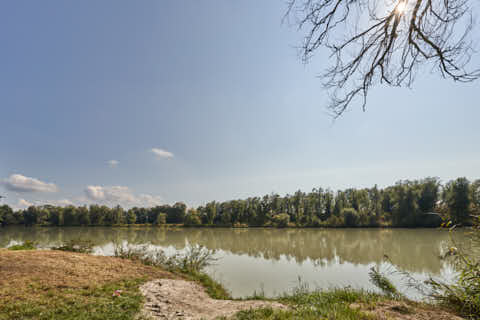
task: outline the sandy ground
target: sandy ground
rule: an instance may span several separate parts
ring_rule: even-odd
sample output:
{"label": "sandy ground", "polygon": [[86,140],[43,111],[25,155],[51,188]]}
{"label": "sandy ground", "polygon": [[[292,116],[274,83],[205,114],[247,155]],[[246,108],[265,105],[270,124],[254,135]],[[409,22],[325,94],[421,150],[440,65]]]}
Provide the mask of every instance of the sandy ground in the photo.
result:
{"label": "sandy ground", "polygon": [[200,319],[214,319],[221,316],[230,316],[239,311],[267,307],[286,309],[284,305],[275,302],[259,301],[254,300],[248,301],[218,300],[210,298],[203,288],[196,283],[190,281],[169,279],[161,279],[145,283],[140,289],[146,298],[143,311],[144,315],[153,319],[164,319],[168,320],[179,319],[191,320]]}
{"label": "sandy ground", "polygon": [[10,299],[17,299],[34,298],[36,290],[30,290],[31,285],[42,288],[42,292],[46,292],[50,289],[65,288],[84,288],[93,287],[118,280],[144,278],[154,279],[175,277],[171,273],[130,261],[112,257],[96,256],[85,254],[68,252],[44,250],[18,251],[12,251],[0,249],[0,301],[7,303]]}

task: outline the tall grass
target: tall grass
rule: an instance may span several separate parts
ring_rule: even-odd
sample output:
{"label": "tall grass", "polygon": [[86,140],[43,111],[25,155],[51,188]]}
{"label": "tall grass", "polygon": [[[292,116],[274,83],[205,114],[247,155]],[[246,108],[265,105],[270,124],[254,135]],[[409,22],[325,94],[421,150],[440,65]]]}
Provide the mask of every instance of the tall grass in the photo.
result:
{"label": "tall grass", "polygon": [[[458,274],[454,282],[450,283],[431,277],[427,280],[423,282],[419,281],[412,276],[409,272],[396,268],[388,256],[385,256],[385,260],[390,263],[392,271],[390,272],[401,276],[404,283],[408,288],[416,290],[422,296],[432,302],[452,310],[469,319],[480,320],[480,216],[473,217],[475,223],[473,227],[468,233],[467,240],[462,243],[457,243],[454,239],[453,234],[455,227],[451,228],[450,246],[445,254],[439,258],[452,260],[454,266]],[[378,269],[372,268],[369,273],[371,282],[381,290],[385,294],[394,298],[402,298],[403,296],[394,286],[385,274],[380,273]]]}
{"label": "tall grass", "polygon": [[[432,289],[432,297],[441,304],[455,309],[463,315],[471,319],[480,319],[480,220],[480,216],[473,217],[474,225],[472,229],[468,234],[468,247],[466,248],[464,244],[457,244],[451,236],[452,246],[449,248],[447,258],[453,259],[456,269],[459,273],[455,283],[451,284],[436,280],[430,279],[428,283]],[[450,230],[453,232],[454,228]]]}
{"label": "tall grass", "polygon": [[390,279],[377,268],[373,267],[372,266],[369,272],[369,276],[370,282],[378,288],[387,296],[393,298],[400,298],[404,296],[398,291],[398,290]]}
{"label": "tall grass", "polygon": [[114,244],[114,255],[119,258],[137,261],[146,265],[160,267],[163,269],[182,276],[190,280],[198,282],[203,285],[207,292],[212,298],[219,299],[230,299],[231,297],[227,290],[219,283],[214,280],[204,272],[206,268],[214,264],[218,260],[215,256],[215,251],[198,245],[187,247],[184,253],[178,253],[168,257],[163,250],[150,248],[146,245],[140,246],[135,246]]}
{"label": "tall grass", "polygon": [[215,251],[206,248],[198,245],[187,247],[185,253],[177,253],[171,256],[167,256],[163,250],[150,248],[146,245],[140,246],[126,246],[115,244],[114,247],[114,256],[125,259],[135,260],[147,265],[158,266],[171,271],[178,270],[185,272],[202,272],[218,260],[215,256]]}
{"label": "tall grass", "polygon": [[373,315],[369,314],[357,307],[352,306],[353,304],[374,307],[377,302],[385,298],[385,297],[368,291],[356,290],[349,288],[336,288],[328,290],[310,290],[307,284],[300,281],[298,286],[294,288],[290,294],[285,294],[277,300],[291,307],[287,310],[281,310],[270,308],[240,311],[232,318],[236,320],[288,320],[292,319],[313,320],[323,319],[359,320],[371,320],[378,319]]}

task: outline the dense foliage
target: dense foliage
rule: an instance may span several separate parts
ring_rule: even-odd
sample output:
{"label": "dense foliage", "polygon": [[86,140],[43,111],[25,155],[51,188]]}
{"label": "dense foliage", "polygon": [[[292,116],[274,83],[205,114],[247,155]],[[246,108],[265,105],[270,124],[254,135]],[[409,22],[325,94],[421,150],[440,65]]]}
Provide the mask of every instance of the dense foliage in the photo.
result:
{"label": "dense foliage", "polygon": [[112,208],[96,205],[76,207],[72,206],[62,207],[47,205],[30,207],[24,210],[15,211],[7,205],[0,206],[0,226],[12,225],[73,226],[86,225],[105,226],[139,224],[157,225],[170,224],[183,224],[187,226],[269,226],[284,227],[288,226],[307,227],[375,227],[382,226],[405,227],[418,227],[439,226],[441,218],[450,220],[458,224],[470,224],[471,215],[480,214],[480,179],[472,183],[467,178],[459,178],[442,185],[438,178],[426,178],[421,180],[407,181],[399,181],[394,185],[381,189],[376,186],[372,188],[356,189],[352,188],[335,192],[329,189],[314,189],[309,193],[298,191],[293,194],[282,197],[276,194],[222,202],[210,202],[197,208],[188,209],[184,203],[179,202],[172,205],[164,205],[151,208],[133,208],[126,210],[118,206]]}

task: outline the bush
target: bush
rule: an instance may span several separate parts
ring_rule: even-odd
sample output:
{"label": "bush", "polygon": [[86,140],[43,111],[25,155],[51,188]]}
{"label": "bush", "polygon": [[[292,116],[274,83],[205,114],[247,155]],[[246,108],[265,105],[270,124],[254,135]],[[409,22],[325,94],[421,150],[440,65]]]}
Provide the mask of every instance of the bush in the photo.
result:
{"label": "bush", "polygon": [[92,253],[94,245],[92,241],[86,240],[74,239],[76,240],[71,240],[57,247],[51,247],[51,250],[67,251],[71,252],[84,253]]}
{"label": "bush", "polygon": [[280,213],[280,214],[275,215],[272,217],[272,221],[274,226],[279,228],[283,228],[287,227],[290,221],[290,217],[288,214],[284,213]]}
{"label": "bush", "polygon": [[343,219],[339,217],[332,215],[325,221],[325,226],[330,227],[338,227],[343,226]]}
{"label": "bush", "polygon": [[184,273],[195,272],[202,272],[207,267],[213,264],[217,260],[214,256],[216,252],[199,245],[192,246],[188,246],[184,254],[176,254],[172,256],[166,256],[163,250],[159,249],[153,249],[149,248],[145,245],[136,247],[132,246],[124,246],[116,244],[114,247],[114,256],[119,258],[137,261],[147,265],[162,267],[163,268],[170,271],[180,271]]}
{"label": "bush", "polygon": [[8,250],[14,250],[12,251],[21,250],[36,250],[36,246],[35,242],[28,240],[21,244],[15,245],[8,247]]}
{"label": "bush", "polygon": [[188,214],[185,218],[184,225],[187,226],[200,226],[202,223],[200,217],[196,214]]}

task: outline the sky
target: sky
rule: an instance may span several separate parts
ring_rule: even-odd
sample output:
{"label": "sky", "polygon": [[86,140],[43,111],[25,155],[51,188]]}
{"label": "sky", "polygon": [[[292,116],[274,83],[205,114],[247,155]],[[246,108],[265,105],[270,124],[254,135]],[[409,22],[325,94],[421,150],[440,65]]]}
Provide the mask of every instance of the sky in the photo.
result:
{"label": "sky", "polygon": [[[6,197],[2,202],[21,209],[31,204],[78,205],[96,203],[127,206],[146,206],[183,201],[189,206],[197,206],[213,200],[221,201],[275,193],[283,194],[320,187],[336,189],[390,185],[401,179],[414,179],[434,176],[446,181],[461,176],[474,180],[480,178],[479,118],[480,81],[462,85],[443,79],[429,69],[419,74],[413,89],[376,86],[370,93],[366,112],[357,104],[335,122],[326,110],[328,96],[318,77],[328,65],[327,52],[320,50],[307,65],[303,64],[297,51],[304,34],[294,26],[281,20],[286,10],[285,1],[265,0],[155,1],[94,0],[74,1],[53,0],[35,1],[0,1],[0,194]],[[472,58],[472,66],[480,67],[480,57],[479,53]]]}

